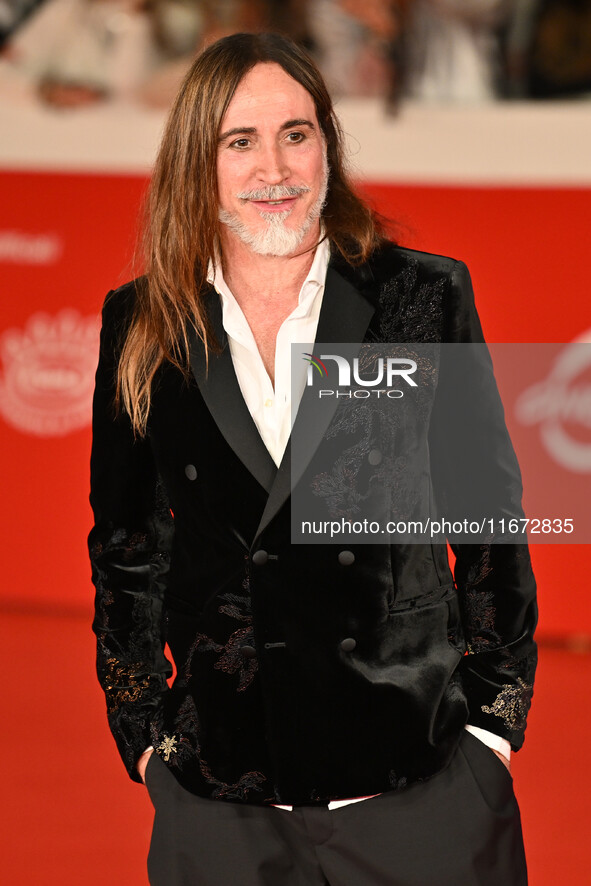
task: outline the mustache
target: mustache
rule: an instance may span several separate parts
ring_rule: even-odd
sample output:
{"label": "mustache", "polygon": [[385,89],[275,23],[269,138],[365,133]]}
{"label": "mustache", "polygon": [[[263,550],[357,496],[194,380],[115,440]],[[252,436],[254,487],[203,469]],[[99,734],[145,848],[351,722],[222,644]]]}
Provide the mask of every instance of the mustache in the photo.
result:
{"label": "mustache", "polygon": [[306,186],[269,185],[262,188],[255,189],[237,194],[238,199],[245,200],[277,200],[289,197],[296,197],[306,193],[310,192],[311,188]]}

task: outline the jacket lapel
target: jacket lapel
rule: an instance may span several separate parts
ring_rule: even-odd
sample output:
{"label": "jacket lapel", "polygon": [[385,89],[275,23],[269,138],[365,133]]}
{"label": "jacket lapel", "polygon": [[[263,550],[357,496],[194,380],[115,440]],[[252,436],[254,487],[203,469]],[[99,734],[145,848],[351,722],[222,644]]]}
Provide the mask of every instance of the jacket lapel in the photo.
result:
{"label": "jacket lapel", "polygon": [[[338,406],[337,398],[323,402],[320,410],[313,389],[306,387],[300,403],[292,433],[271,490],[255,536],[254,547],[258,538],[284,505],[290,495],[292,487],[298,482],[321,442]],[[346,342],[362,344],[375,310],[371,300],[364,295],[333,267],[329,265],[315,342],[320,344]],[[292,437],[297,439],[297,462],[293,462]],[[316,343],[313,349],[313,355],[319,355],[321,350]]]}
{"label": "jacket lapel", "polygon": [[[245,466],[269,495],[265,508],[255,535],[254,546],[259,536],[279,512],[290,496],[292,485],[300,478],[322,440],[337,408],[337,400],[324,401],[320,410],[312,388],[305,389],[296,418],[296,425],[305,429],[304,446],[300,445],[301,435],[294,426],[298,440],[298,459],[292,474],[291,437],[278,470],[265,446],[243,398],[235,372],[226,335],[223,327],[221,302],[212,286],[207,298],[207,309],[212,329],[222,349],[220,354],[210,354],[208,367],[203,346],[193,331],[190,340],[191,368],[205,402],[221,433]],[[362,344],[375,310],[371,297],[362,293],[331,264],[328,268],[316,339],[319,344],[346,342]],[[316,343],[312,352],[318,356],[320,351]]]}
{"label": "jacket lapel", "polygon": [[212,287],[207,298],[207,309],[212,329],[222,349],[220,354],[210,353],[208,366],[206,364],[205,351],[201,342],[193,331],[190,341],[190,357],[192,370],[204,400],[219,429],[229,445],[266,492],[270,492],[277,473],[277,468],[262,440],[243,398],[235,372],[229,346],[222,321],[222,308],[218,295]]}

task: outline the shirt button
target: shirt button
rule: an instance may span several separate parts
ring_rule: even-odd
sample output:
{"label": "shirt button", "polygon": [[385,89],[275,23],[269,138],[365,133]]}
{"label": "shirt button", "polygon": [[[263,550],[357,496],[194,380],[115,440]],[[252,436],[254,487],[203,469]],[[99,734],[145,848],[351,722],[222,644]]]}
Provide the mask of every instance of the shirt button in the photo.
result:
{"label": "shirt button", "polygon": [[243,657],[247,659],[252,659],[256,657],[256,651],[255,647],[249,645],[245,645],[240,647],[240,652]]}
{"label": "shirt button", "polygon": [[346,550],[342,550],[338,555],[338,560],[339,564],[344,566],[348,566],[352,565],[355,561],[355,556],[353,552]]}
{"label": "shirt button", "polygon": [[255,552],[252,557],[252,561],[254,565],[259,566],[265,565],[269,559],[269,555],[266,551],[261,549]]}
{"label": "shirt button", "polygon": [[192,464],[185,465],[185,474],[187,478],[191,481],[196,480],[197,476],[197,471],[196,467]]}
{"label": "shirt button", "polygon": [[273,404],[273,399],[271,398],[267,398],[264,403],[265,407],[271,407]]}

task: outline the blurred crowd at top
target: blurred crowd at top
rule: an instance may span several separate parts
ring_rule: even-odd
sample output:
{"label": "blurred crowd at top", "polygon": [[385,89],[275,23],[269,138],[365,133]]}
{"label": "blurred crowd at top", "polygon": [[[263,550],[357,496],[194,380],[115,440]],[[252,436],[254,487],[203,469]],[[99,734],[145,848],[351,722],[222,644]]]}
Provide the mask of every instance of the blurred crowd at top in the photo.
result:
{"label": "blurred crowd at top", "polygon": [[57,108],[75,108],[119,97],[162,109],[170,104],[195,53],[212,41],[232,32],[268,30],[283,33],[303,45],[314,57],[335,97],[380,97],[393,113],[405,99],[461,103],[513,99],[543,99],[591,96],[591,0],[0,0],[0,81],[4,87],[25,88],[38,100]]}

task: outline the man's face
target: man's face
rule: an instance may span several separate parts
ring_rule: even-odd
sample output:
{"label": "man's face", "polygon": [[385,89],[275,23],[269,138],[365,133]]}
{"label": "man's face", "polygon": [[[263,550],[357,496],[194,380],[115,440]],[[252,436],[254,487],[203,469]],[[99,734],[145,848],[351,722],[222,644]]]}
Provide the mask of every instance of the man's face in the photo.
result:
{"label": "man's face", "polygon": [[266,255],[289,255],[313,245],[319,234],[319,219],[326,194],[328,175],[325,144],[317,119],[313,99],[306,90],[275,63],[258,63],[241,81],[222,121],[218,147],[217,170],[220,219],[225,226],[221,236],[240,239],[254,252]]}

